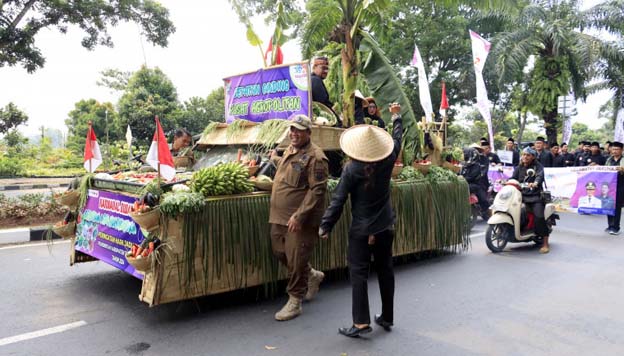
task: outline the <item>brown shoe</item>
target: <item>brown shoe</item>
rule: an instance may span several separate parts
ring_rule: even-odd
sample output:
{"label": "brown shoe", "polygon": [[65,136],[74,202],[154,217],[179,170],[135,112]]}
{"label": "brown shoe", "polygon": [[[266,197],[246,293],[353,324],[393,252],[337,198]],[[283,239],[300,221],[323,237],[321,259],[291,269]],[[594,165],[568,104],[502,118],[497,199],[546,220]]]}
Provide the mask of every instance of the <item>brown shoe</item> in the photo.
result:
{"label": "brown shoe", "polygon": [[309,301],[313,299],[319,291],[321,282],[322,282],[325,276],[323,272],[311,269],[310,273],[308,277],[308,287],[306,295],[305,294],[304,300]]}
{"label": "brown shoe", "polygon": [[293,319],[298,316],[302,313],[301,299],[289,296],[289,300],[280,311],[275,314],[275,319],[278,321],[285,321]]}
{"label": "brown shoe", "polygon": [[541,254],[545,254],[549,253],[550,250],[548,246],[545,246],[541,247],[539,251]]}

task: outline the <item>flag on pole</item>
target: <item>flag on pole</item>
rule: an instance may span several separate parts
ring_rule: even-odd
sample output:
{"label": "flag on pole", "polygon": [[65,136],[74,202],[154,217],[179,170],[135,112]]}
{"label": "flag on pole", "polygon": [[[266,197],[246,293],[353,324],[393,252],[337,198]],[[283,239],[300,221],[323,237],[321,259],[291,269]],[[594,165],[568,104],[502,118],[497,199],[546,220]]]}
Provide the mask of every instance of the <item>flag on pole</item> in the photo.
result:
{"label": "flag on pole", "polygon": [[476,33],[469,29],[472,47],[473,61],[475,70],[477,98],[476,107],[486,122],[487,123],[490,143],[493,151],[494,149],[494,137],[493,133],[490,109],[490,103],[487,96],[487,92],[483,77],[483,69],[492,44],[484,39]]}
{"label": "flag on pole", "polygon": [[102,158],[101,153],[97,139],[91,123],[89,121],[89,126],[87,134],[86,139],[84,154],[84,167],[89,173],[93,173],[102,162]]}
{"label": "flag on pole", "polygon": [[442,81],[442,86],[441,101],[440,108],[439,113],[440,111],[441,116],[445,117],[446,115],[446,111],[449,107],[448,101],[447,99],[445,83],[446,82]]}
{"label": "flag on pole", "polygon": [[417,67],[418,71],[419,95],[420,102],[424,112],[425,112],[426,122],[432,121],[433,116],[433,112],[431,99],[429,90],[429,86],[427,77],[422,59],[417,45],[415,45],[415,49],[411,63],[411,65]]}
{"label": "flag on pole", "polygon": [[[272,66],[273,65],[278,65],[283,63],[283,53],[280,46],[276,43],[275,63],[271,63]],[[271,62],[273,57],[273,39],[272,36],[265,54],[265,60],[269,60]]]}
{"label": "flag on pole", "polygon": [[624,105],[619,106],[617,113],[614,136],[614,141],[616,141],[622,143],[624,142]]}
{"label": "flag on pole", "polygon": [[572,126],[571,117],[567,115],[564,119],[563,127],[562,142],[569,143],[571,138],[572,132]]}
{"label": "flag on pole", "polygon": [[160,170],[160,175],[167,180],[170,180],[174,177],[176,172],[174,166],[173,158],[169,149],[164,133],[157,115],[155,119],[156,123],[156,128],[150,148],[147,155],[146,162],[152,167],[157,170]]}
{"label": "flag on pole", "polygon": [[127,130],[125,136],[129,151],[129,154],[131,158],[132,156],[132,132],[129,124],[127,127]]}

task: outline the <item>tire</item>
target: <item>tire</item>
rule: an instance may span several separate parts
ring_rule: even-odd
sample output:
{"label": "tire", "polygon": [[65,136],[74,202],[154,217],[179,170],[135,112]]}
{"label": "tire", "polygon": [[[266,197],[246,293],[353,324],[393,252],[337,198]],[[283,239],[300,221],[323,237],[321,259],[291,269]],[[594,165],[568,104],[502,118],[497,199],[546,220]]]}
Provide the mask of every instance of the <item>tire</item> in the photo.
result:
{"label": "tire", "polygon": [[504,238],[503,233],[506,224],[497,224],[495,225],[489,225],[486,231],[485,240],[487,247],[494,253],[498,253],[503,251],[507,244],[507,240]]}

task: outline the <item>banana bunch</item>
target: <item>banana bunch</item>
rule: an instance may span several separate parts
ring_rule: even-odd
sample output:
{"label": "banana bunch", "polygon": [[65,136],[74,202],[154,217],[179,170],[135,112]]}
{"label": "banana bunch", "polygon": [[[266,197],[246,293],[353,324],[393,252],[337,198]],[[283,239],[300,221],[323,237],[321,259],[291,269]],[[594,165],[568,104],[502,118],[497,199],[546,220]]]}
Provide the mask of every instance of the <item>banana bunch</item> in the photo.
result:
{"label": "banana bunch", "polygon": [[191,191],[200,193],[205,196],[229,195],[234,194],[245,193],[253,191],[253,185],[249,180],[248,169],[239,163],[233,162],[220,164],[216,166],[202,169],[194,173],[191,182]]}

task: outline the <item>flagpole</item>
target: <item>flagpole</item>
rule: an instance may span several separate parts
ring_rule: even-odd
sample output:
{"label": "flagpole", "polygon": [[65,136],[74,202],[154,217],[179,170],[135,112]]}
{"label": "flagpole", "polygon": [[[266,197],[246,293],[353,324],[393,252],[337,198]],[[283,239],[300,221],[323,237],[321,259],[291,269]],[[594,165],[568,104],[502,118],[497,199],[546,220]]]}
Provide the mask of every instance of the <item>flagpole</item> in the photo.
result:
{"label": "flagpole", "polygon": [[157,156],[158,166],[157,173],[158,171],[157,181],[158,189],[160,192],[161,187],[160,174],[161,174],[160,165],[160,148],[159,150],[160,145],[159,141],[160,137],[158,127],[158,117],[156,114],[155,118],[157,135],[156,133],[157,141]]}
{"label": "flagpole", "polygon": [[[93,121],[89,120],[88,125],[89,126],[88,133],[87,137],[88,135],[89,141],[91,138],[92,122]],[[89,161],[89,173],[93,173],[92,170],[92,158],[90,158]]]}

